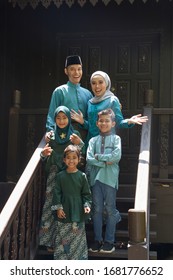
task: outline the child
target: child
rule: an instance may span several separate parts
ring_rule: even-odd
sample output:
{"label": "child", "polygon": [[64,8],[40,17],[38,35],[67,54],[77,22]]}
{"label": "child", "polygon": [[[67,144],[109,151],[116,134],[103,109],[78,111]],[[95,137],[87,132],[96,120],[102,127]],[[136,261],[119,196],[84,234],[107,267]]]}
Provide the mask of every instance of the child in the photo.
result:
{"label": "child", "polygon": [[55,129],[51,133],[51,138],[49,142],[43,149],[41,153],[42,160],[45,160],[45,166],[47,174],[47,178],[46,195],[44,204],[42,212],[40,234],[40,245],[47,247],[48,251],[52,251],[54,246],[54,238],[56,225],[52,216],[51,208],[52,198],[53,189],[55,185],[55,180],[57,173],[64,169],[65,169],[65,165],[63,161],[63,156],[64,150],[69,144],[73,143],[75,145],[79,145],[81,149],[84,144],[79,135],[78,131],[74,131],[73,126],[72,128],[71,121],[70,112],[68,108],[64,106],[59,106],[55,111],[54,116],[55,126],[54,124]]}
{"label": "child", "polygon": [[[80,81],[82,77],[83,72],[82,67],[82,62],[80,56],[76,55],[69,55],[71,56],[67,56],[65,63],[65,67],[64,71],[68,78],[68,80],[67,84],[61,85],[54,90],[52,94],[51,100],[47,117],[46,128],[47,131],[46,136],[46,141],[48,141],[47,136],[49,136],[49,132],[53,129],[54,125],[54,112],[57,107],[62,105],[66,106],[71,110],[72,108],[76,111],[80,110],[82,113],[85,119],[87,118],[87,112],[88,100],[92,98],[93,95],[92,95],[90,91],[80,86]],[[74,122],[73,127],[78,130],[83,138],[85,138],[85,135],[82,135],[82,133],[86,134],[86,130],[80,128],[78,124]]]}
{"label": "child", "polygon": [[[116,193],[118,189],[119,163],[121,156],[121,140],[119,136],[112,132],[112,128],[115,127],[115,115],[111,109],[107,109],[98,113],[98,119],[96,124],[101,134],[90,139],[89,144],[87,151],[87,163],[90,167],[90,184],[92,188],[93,217],[93,222],[95,241],[89,250],[95,252],[99,251],[104,253],[110,253],[115,250],[114,246],[115,238],[116,223],[121,220],[120,215],[116,207]],[[104,244],[103,241],[102,233],[103,219],[103,213],[106,209],[106,228],[104,240]]]}
{"label": "child", "polygon": [[52,210],[56,213],[56,218],[58,222],[55,243],[54,259],[59,260],[84,260],[88,259],[88,252],[86,236],[85,227],[85,216],[90,212],[91,198],[91,194],[88,182],[85,173],[78,170],[77,166],[80,161],[80,151],[76,146],[70,145],[64,150],[64,161],[66,165],[66,170],[61,171],[57,176],[56,184],[54,189]]}
{"label": "child", "polygon": [[91,76],[90,81],[93,93],[94,93],[94,97],[89,100],[88,105],[87,119],[86,120],[81,111],[76,112],[75,110],[71,110],[71,118],[80,123],[83,128],[88,130],[87,138],[86,143],[86,149],[89,139],[99,134],[99,130],[96,125],[97,115],[99,111],[109,108],[111,108],[115,114],[116,126],[120,128],[129,128],[137,124],[141,125],[149,119],[145,116],[141,116],[141,114],[133,116],[129,119],[124,119],[121,110],[121,105],[118,99],[110,90],[111,86],[111,82],[109,77],[106,72],[100,71],[95,71]]}

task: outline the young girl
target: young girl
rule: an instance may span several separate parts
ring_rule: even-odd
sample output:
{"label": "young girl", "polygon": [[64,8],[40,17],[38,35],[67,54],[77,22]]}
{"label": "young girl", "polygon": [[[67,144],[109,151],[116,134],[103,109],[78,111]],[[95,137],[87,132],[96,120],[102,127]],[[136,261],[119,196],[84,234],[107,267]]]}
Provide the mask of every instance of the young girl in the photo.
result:
{"label": "young girl", "polygon": [[39,236],[40,238],[39,242],[41,246],[46,246],[50,252],[54,246],[54,239],[56,226],[53,218],[51,210],[52,198],[53,189],[55,185],[55,180],[57,173],[64,169],[65,169],[65,164],[63,161],[63,157],[64,149],[70,144],[79,145],[80,148],[82,148],[84,144],[79,135],[78,131],[74,131],[73,126],[72,128],[71,121],[70,112],[68,108],[64,106],[60,106],[55,110],[54,117],[55,123],[55,127],[54,131],[51,131],[49,143],[44,147],[41,153],[41,157],[45,162],[45,167],[47,174],[47,182],[45,200],[42,212],[40,232]]}
{"label": "young girl", "polygon": [[95,96],[88,101],[88,120],[84,119],[81,110],[77,112],[73,110],[71,112],[71,118],[81,124],[83,128],[88,130],[88,133],[86,143],[93,137],[99,135],[99,130],[96,125],[98,112],[99,112],[108,108],[111,108],[115,114],[116,126],[122,128],[127,128],[131,127],[135,124],[141,125],[149,119],[145,116],[141,116],[141,114],[133,116],[129,119],[124,119],[121,110],[121,105],[118,98],[110,91],[111,86],[111,82],[108,74],[102,71],[95,71],[91,76],[90,81],[92,90]]}
{"label": "young girl", "polygon": [[85,173],[78,170],[77,166],[80,161],[80,151],[76,146],[70,145],[64,150],[64,163],[67,165],[66,170],[61,171],[57,176],[56,184],[54,189],[52,205],[52,211],[55,212],[55,217],[58,221],[56,234],[54,255],[54,259],[59,260],[84,260],[88,259],[88,252],[86,236],[85,227],[85,220],[87,215],[90,211],[91,199],[91,194],[88,182]]}

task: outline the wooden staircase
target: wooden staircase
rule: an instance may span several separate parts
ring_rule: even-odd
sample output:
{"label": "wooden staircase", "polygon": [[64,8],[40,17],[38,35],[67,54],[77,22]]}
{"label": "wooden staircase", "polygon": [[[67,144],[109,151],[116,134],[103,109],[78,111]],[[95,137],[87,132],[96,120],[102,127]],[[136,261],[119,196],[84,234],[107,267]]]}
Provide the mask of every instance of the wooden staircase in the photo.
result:
{"label": "wooden staircase", "polygon": [[[162,230],[162,224],[158,218],[167,218],[166,223],[164,219],[161,220],[167,227],[170,226],[172,217],[172,208],[173,181],[172,176],[173,165],[167,164],[165,168],[165,149],[162,153],[165,143],[163,136],[165,132],[165,124],[159,131],[155,129],[154,131],[161,133],[153,138],[150,137],[151,131],[151,108],[146,106],[145,110],[150,117],[150,122],[142,126],[141,147],[139,155],[139,160],[136,156],[132,162],[138,162],[138,170],[134,172],[131,177],[127,169],[125,174],[120,168],[121,172],[119,189],[117,193],[117,208],[120,212],[123,220],[117,225],[116,236],[115,252],[109,254],[93,253],[89,252],[89,259],[126,259],[131,260],[135,258],[139,260],[152,259],[157,259],[157,246],[152,246],[163,240],[161,234],[168,231]],[[42,199],[45,189],[44,174],[40,158],[40,151],[45,144],[43,138],[32,156],[14,189],[11,195],[1,212],[0,219],[0,259],[4,260],[13,259],[46,259],[53,258],[53,254],[48,254],[45,249],[38,247],[38,235],[42,204]],[[142,244],[133,244],[129,242],[130,237],[129,228],[136,229],[137,224],[133,223],[129,224],[129,217],[128,210],[133,209],[137,211],[144,210],[147,218],[147,227],[145,239],[147,240],[145,249]],[[154,123],[161,120],[161,125],[165,118],[167,124],[170,118],[172,121],[173,110],[167,110],[155,109],[154,114]],[[155,154],[152,156],[153,162],[149,160],[151,139],[159,139],[163,142],[158,151],[157,159]],[[88,242],[93,241],[93,234],[92,223],[88,223],[86,226]],[[168,238],[164,236],[166,243],[172,243],[172,236]],[[140,246],[144,253],[142,257],[137,251]],[[159,213],[163,206],[164,201],[164,212]],[[158,145],[158,141],[154,141],[154,145]],[[126,162],[131,156],[127,155]],[[161,152],[164,156],[159,158]],[[137,174],[137,180],[135,175],[133,174]],[[160,160],[160,165],[157,161]],[[128,245],[128,248],[123,244]],[[14,163],[9,169],[13,167]]]}
{"label": "wooden staircase", "polygon": [[[119,189],[117,193],[117,208],[120,212],[122,220],[117,225],[116,236],[115,251],[111,253],[92,252],[88,252],[89,259],[97,260],[102,259],[108,260],[111,259],[124,260],[128,259],[128,252],[127,248],[129,240],[128,229],[128,210],[134,207],[135,185],[131,184],[120,184]],[[53,253],[48,253],[46,249],[40,246],[37,252],[36,259],[53,259]],[[94,239],[92,220],[86,224],[86,231],[88,244],[92,243]],[[154,211],[150,216],[150,222],[152,226],[150,233],[150,237],[153,241],[156,234],[154,226],[154,221],[156,218]],[[153,250],[154,251],[150,251],[150,259],[157,259],[157,252]],[[155,209],[154,205],[156,201],[154,197],[150,198],[151,209]],[[104,225],[103,230],[104,232]]]}

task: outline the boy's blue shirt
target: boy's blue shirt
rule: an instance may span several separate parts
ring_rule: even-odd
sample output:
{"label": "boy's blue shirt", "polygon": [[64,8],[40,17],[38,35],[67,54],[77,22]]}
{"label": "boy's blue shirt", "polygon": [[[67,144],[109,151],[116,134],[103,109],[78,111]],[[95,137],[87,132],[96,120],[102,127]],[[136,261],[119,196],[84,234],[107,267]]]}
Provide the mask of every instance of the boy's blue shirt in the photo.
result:
{"label": "boy's blue shirt", "polygon": [[[89,177],[90,185],[93,186],[96,180],[98,180],[103,183],[112,187],[118,189],[119,166],[119,162],[121,158],[122,151],[121,144],[121,139],[118,135],[112,134],[105,136],[98,135],[90,139],[87,151],[87,167],[89,171]],[[112,162],[112,164],[106,164],[106,162]],[[101,151],[104,147],[104,151],[102,153]],[[103,148],[103,144],[104,142],[104,146]]]}

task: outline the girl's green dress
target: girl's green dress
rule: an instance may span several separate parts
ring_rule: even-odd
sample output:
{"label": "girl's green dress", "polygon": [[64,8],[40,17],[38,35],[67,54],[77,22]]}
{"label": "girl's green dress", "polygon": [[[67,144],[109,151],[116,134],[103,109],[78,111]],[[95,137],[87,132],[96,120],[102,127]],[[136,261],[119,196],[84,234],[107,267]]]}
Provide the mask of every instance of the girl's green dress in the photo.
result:
{"label": "girl's green dress", "polygon": [[[52,209],[55,213],[55,218],[58,222],[55,241],[54,252],[54,259],[59,260],[84,260],[88,259],[88,249],[86,236],[85,225],[85,219],[89,218],[89,214],[84,214],[84,207],[87,206],[91,207],[91,193],[89,185],[86,176],[86,174],[78,170],[77,172],[73,173],[69,173],[65,170],[57,175],[56,185],[55,186],[53,196],[53,202]],[[62,207],[66,215],[66,218],[62,219],[57,218],[56,210]]]}

